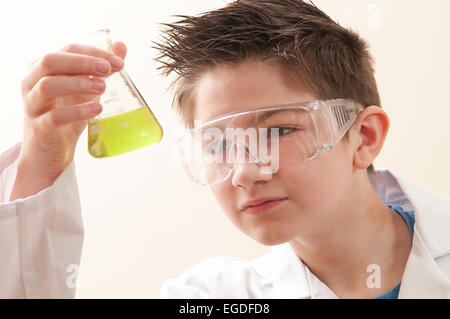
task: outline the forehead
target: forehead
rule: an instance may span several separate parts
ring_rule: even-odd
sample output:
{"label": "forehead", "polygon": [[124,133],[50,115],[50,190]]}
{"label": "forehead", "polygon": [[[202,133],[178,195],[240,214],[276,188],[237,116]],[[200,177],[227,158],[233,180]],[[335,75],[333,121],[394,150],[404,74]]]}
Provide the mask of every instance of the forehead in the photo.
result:
{"label": "forehead", "polygon": [[195,120],[204,122],[221,115],[233,112],[246,111],[266,107],[307,102],[317,99],[313,94],[306,91],[300,83],[288,72],[281,66],[276,64],[266,64],[259,61],[252,60],[248,60],[235,65],[219,65],[209,69],[202,73],[197,83],[194,95],[193,115]]}

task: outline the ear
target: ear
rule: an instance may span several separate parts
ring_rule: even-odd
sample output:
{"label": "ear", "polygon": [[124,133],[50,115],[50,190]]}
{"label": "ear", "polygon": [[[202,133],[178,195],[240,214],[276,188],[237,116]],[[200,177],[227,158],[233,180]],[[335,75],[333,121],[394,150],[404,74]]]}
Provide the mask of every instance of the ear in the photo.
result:
{"label": "ear", "polygon": [[381,150],[388,132],[390,124],[389,118],[385,111],[379,106],[372,105],[367,107],[360,113],[351,130],[352,137],[351,138],[351,142],[354,147],[353,162],[353,167],[360,169],[366,169],[374,160]]}

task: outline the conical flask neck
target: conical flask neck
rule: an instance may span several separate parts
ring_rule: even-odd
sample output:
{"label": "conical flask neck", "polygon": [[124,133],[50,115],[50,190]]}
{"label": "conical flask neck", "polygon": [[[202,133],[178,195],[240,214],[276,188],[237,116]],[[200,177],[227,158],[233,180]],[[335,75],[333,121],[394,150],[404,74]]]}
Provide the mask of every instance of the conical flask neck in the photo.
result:
{"label": "conical flask neck", "polygon": [[87,33],[84,38],[84,42],[87,44],[91,45],[108,52],[112,53],[112,44],[110,34],[111,36],[111,31],[108,29],[99,29],[101,30],[97,30]]}

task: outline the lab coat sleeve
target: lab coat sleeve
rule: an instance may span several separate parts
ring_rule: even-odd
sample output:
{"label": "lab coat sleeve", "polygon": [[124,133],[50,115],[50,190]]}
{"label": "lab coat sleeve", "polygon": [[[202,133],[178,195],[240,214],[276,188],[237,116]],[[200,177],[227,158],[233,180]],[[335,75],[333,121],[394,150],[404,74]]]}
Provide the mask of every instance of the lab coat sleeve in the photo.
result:
{"label": "lab coat sleeve", "polygon": [[0,298],[74,298],[83,241],[83,228],[79,195],[75,169],[73,161],[58,177],[52,185],[29,197],[9,202],[10,197],[16,176],[18,155],[20,151],[21,143],[19,143],[0,155]]}

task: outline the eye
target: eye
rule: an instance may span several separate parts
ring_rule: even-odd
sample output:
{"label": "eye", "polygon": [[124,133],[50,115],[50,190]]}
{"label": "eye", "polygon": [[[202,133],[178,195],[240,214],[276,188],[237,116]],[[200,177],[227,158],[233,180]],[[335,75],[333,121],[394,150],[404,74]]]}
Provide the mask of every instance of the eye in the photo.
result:
{"label": "eye", "polygon": [[290,127],[272,127],[269,129],[270,133],[270,137],[283,136],[288,134],[296,130],[296,128]]}
{"label": "eye", "polygon": [[228,141],[224,140],[219,140],[208,145],[205,149],[206,152],[209,153],[216,153],[224,151],[228,149],[229,145]]}

